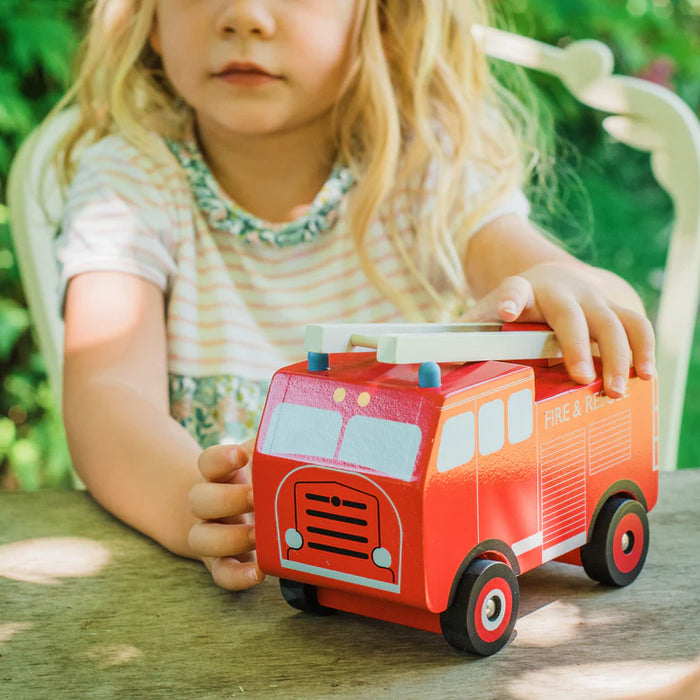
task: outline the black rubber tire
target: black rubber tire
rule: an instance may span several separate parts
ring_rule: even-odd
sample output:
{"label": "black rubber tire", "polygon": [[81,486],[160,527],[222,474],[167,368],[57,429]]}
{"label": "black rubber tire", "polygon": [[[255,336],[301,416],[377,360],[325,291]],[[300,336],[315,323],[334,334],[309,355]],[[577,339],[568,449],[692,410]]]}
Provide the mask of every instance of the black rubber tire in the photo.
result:
{"label": "black rubber tire", "polygon": [[470,563],[459,581],[453,602],[440,616],[442,633],[448,643],[457,649],[481,656],[489,656],[499,651],[509,640],[517,620],[519,605],[519,588],[517,578],[511,568],[502,562],[478,559]]}
{"label": "black rubber tire", "polygon": [[283,579],[280,579],[280,589],[283,596],[287,603],[294,608],[306,612],[318,615],[328,615],[334,613],[334,609],[323,606],[318,602],[317,589],[314,585]]}
{"label": "black rubber tire", "polygon": [[606,585],[621,587],[628,585],[636,579],[644,566],[649,546],[649,529],[646,511],[638,501],[623,497],[613,497],[604,504],[595,523],[589,542],[581,548],[581,560],[586,574],[592,579]]}

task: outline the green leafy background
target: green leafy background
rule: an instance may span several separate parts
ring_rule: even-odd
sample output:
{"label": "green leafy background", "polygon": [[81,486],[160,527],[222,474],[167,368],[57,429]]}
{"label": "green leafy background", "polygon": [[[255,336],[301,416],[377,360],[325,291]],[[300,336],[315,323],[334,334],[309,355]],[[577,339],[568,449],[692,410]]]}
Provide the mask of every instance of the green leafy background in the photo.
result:
{"label": "green leafy background", "polygon": [[[0,0],[0,385],[0,489],[33,489],[74,484],[60,418],[46,380],[43,363],[35,345],[9,231],[4,189],[11,160],[23,138],[39,123],[66,88],[86,14],[84,0]],[[537,219],[586,261],[610,268],[630,281],[639,292],[653,316],[656,310],[672,212],[669,200],[652,178],[647,157],[611,141],[600,128],[601,115],[580,107],[555,80],[533,74],[540,96],[539,108],[553,117],[557,135],[557,206],[544,196],[534,196]],[[618,72],[650,78],[677,91],[697,113],[700,107],[700,0],[504,0],[498,3],[508,26],[525,35],[561,46],[580,38],[598,38],[613,48]],[[679,459],[680,467],[700,466],[700,442],[691,439],[700,427],[700,333],[697,329],[690,372]]]}

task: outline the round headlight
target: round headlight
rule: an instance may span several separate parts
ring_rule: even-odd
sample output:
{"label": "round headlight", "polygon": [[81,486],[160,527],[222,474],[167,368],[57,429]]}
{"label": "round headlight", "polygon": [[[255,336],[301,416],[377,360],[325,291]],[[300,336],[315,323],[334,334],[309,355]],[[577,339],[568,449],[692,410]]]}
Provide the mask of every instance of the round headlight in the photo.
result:
{"label": "round headlight", "polygon": [[285,536],[285,541],[288,546],[292,549],[297,550],[301,548],[303,544],[303,538],[300,532],[293,528],[291,528],[286,531]]}
{"label": "round headlight", "polygon": [[382,547],[378,547],[373,550],[372,555],[372,559],[375,565],[381,568],[390,568],[392,562],[392,558],[390,552],[386,549]]}

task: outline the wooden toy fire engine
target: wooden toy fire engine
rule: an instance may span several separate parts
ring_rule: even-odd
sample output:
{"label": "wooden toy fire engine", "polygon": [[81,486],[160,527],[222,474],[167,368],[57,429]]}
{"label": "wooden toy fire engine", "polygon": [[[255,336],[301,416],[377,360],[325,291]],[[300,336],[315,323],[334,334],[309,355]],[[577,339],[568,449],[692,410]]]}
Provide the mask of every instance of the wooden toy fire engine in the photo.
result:
{"label": "wooden toy fire engine", "polygon": [[[583,386],[571,381],[562,365],[541,358],[562,356],[553,333],[547,330],[515,330],[519,324],[496,326],[418,324],[330,325],[307,327],[308,362],[282,368],[272,379],[253,458],[257,554],[262,571],[279,577],[284,598],[296,609],[323,614],[337,609],[441,633],[452,646],[480,655],[491,655],[507,644],[517,619],[519,596],[517,576],[553,559],[581,564],[592,580],[623,587],[634,580],[644,565],[649,539],[647,512],[655,505],[658,490],[656,384],[631,375],[626,395],[614,401],[604,395],[600,379]],[[354,346],[377,349],[372,352],[346,352]]]}

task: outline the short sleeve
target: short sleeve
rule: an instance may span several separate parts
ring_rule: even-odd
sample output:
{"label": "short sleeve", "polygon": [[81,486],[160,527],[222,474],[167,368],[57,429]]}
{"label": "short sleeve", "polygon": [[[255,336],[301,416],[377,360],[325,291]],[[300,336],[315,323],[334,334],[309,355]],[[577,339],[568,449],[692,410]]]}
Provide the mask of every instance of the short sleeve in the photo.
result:
{"label": "short sleeve", "polygon": [[110,136],[85,150],[80,160],[76,174],[68,190],[61,229],[56,244],[60,283],[59,296],[61,310],[68,281],[78,274],[95,271],[118,271],[136,275],[152,282],[165,292],[170,277],[176,269],[173,233],[177,229],[168,212],[173,209],[169,204],[163,177],[158,166],[119,136]]}
{"label": "short sleeve", "polygon": [[[528,218],[530,214],[530,204],[522,189],[516,186],[510,189],[491,202],[489,206],[476,221],[472,228],[472,233],[475,233],[488,223],[508,214],[517,214],[524,218]],[[492,180],[492,175],[473,163],[469,163],[465,169],[465,191],[464,200],[465,204],[464,215],[468,216],[479,203]],[[456,221],[456,225],[462,222]]]}
{"label": "short sleeve", "polygon": [[[460,196],[456,213],[449,219],[447,237],[453,241],[459,239],[462,243],[490,222],[509,214],[516,214],[527,219],[531,210],[529,201],[521,188],[515,184],[494,197],[490,190],[495,177],[494,173],[486,166],[471,160],[463,165],[461,173]],[[433,159],[423,174],[416,174],[409,183],[406,193],[408,199],[403,199],[402,206],[411,212],[414,222],[422,222],[433,213],[436,203],[436,192],[442,187],[440,165]],[[471,223],[468,231],[463,230],[466,221],[474,216],[478,217]]]}

